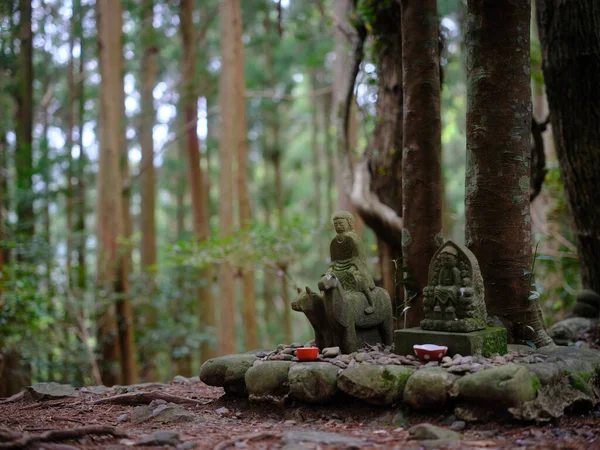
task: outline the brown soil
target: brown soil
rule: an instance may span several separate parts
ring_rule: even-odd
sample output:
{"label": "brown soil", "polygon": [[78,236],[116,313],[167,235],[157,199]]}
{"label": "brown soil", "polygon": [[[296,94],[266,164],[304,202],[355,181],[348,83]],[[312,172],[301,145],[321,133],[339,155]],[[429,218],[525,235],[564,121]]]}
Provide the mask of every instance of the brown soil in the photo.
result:
{"label": "brown soil", "polygon": [[[197,416],[195,423],[161,424],[149,420],[139,423],[128,422],[117,423],[117,418],[125,413],[130,416],[134,406],[92,403],[116,394],[112,391],[102,394],[81,393],[79,397],[36,402],[29,402],[23,399],[9,403],[0,404],[0,448],[5,448],[7,432],[36,434],[86,426],[110,426],[127,436],[93,435],[49,445],[36,444],[28,448],[64,449],[80,448],[87,449],[124,449],[132,445],[141,435],[160,430],[170,430],[178,432],[182,442],[195,442],[197,449],[227,448],[264,449],[283,448],[280,437],[287,431],[295,430],[332,432],[365,440],[372,444],[360,448],[423,448],[418,441],[411,441],[407,430],[398,425],[390,425],[391,419],[400,409],[393,410],[369,406],[346,399],[341,399],[333,405],[320,407],[291,405],[281,406],[251,404],[245,399],[225,396],[221,388],[213,388],[199,382],[180,385],[172,385],[139,389],[143,391],[155,391],[183,398],[197,400],[197,404],[182,404],[184,408]],[[466,425],[458,448],[465,449],[473,448],[590,449],[600,449],[600,408],[586,415],[570,415],[552,423],[540,425],[517,423],[507,418],[491,422]],[[452,410],[431,415],[405,414],[409,425],[426,422],[447,427]],[[316,444],[304,444],[285,448],[311,448],[330,449],[347,447]],[[216,411],[223,407],[228,409],[220,414]]]}

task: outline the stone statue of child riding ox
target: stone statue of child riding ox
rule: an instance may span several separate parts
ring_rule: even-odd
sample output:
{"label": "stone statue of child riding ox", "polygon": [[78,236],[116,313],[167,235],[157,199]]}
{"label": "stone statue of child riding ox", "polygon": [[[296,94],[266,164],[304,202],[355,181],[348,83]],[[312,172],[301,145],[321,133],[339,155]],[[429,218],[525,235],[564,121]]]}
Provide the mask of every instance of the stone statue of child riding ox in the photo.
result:
{"label": "stone statue of child riding ox", "polygon": [[393,337],[393,324],[392,307],[389,295],[385,289],[376,287],[367,269],[362,244],[353,229],[353,215],[343,211],[334,215],[334,227],[337,234],[331,242],[330,250],[332,263],[327,271],[318,282],[318,287],[321,293],[314,292],[307,286],[304,291],[298,289],[300,296],[292,305],[292,309],[304,313],[314,329],[316,346],[321,350],[326,347],[339,346],[342,353],[347,354],[354,352],[366,343],[373,345],[379,343],[391,345]]}

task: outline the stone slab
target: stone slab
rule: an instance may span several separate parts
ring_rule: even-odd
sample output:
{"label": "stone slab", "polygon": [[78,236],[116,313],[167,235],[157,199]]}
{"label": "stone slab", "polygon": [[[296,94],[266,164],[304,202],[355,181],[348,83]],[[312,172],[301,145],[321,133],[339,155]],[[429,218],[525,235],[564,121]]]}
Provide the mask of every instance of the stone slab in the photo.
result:
{"label": "stone slab", "polygon": [[428,344],[443,345],[448,347],[448,356],[459,354],[463,356],[473,355],[478,355],[489,356],[495,353],[502,355],[507,353],[507,338],[506,329],[502,328],[489,327],[483,330],[466,333],[462,333],[424,330],[418,327],[414,328],[400,329],[394,332],[395,353],[402,355],[414,355],[413,346],[419,344]]}

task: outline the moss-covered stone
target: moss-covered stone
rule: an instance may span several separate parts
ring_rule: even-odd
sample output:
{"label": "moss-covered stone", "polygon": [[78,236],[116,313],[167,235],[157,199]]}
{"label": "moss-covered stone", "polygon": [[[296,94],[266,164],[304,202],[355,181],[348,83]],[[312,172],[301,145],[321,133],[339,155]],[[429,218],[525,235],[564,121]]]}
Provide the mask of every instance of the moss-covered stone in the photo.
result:
{"label": "moss-covered stone", "polygon": [[503,354],[507,354],[507,338],[506,329],[493,327],[489,327],[484,330],[476,331],[468,333],[461,333],[423,330],[420,328],[412,328],[397,330],[394,333],[395,353],[404,355],[409,354],[413,354],[413,346],[420,344],[430,344],[443,345],[448,347],[448,355],[460,354],[464,356],[469,355],[478,355],[489,356],[495,353]]}
{"label": "moss-covered stone", "polygon": [[405,386],[414,369],[406,367],[394,365],[359,365],[359,366],[344,370],[338,377],[338,387],[343,391],[350,395],[375,405],[391,405],[401,400]]}
{"label": "moss-covered stone", "polygon": [[289,381],[288,376],[289,370],[293,362],[289,361],[265,361],[260,364],[252,367],[245,373],[245,381],[247,390],[252,399],[259,400],[274,397],[285,397],[289,392]]}
{"label": "moss-covered stone", "polygon": [[534,376],[525,368],[514,364],[503,365],[468,375],[460,379],[457,383],[459,396],[463,399],[481,404],[491,404],[508,407],[516,406],[535,399],[539,385],[533,379]]}
{"label": "moss-covered stone", "polygon": [[335,394],[337,390],[337,377],[338,367],[329,363],[323,362],[307,362],[294,365],[290,368],[288,376],[291,394],[295,398],[303,402],[309,403],[322,404],[328,402]]}
{"label": "moss-covered stone", "polygon": [[214,386],[223,387],[226,392],[240,395],[246,393],[244,377],[246,372],[252,365],[257,358],[256,356],[249,354],[233,354],[207,360],[201,367],[200,374],[200,380],[209,385]]}
{"label": "moss-covered stone", "polygon": [[430,410],[438,410],[444,408],[448,401],[450,389],[458,377],[441,368],[427,368],[416,371],[408,380],[403,395],[403,402],[407,404],[412,408],[419,411]]}

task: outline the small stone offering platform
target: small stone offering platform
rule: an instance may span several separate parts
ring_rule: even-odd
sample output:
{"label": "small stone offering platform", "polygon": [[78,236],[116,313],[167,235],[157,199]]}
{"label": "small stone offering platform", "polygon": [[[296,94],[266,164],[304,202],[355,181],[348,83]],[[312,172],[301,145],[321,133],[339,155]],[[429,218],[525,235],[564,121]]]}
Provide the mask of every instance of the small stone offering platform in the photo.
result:
{"label": "small stone offering platform", "polygon": [[273,351],[258,351],[215,358],[204,363],[199,378],[208,385],[223,387],[228,394],[248,396],[250,401],[280,404],[300,403],[319,404],[331,403],[344,397],[356,399],[370,404],[391,407],[405,405],[416,411],[439,411],[452,408],[458,419],[468,421],[484,420],[491,414],[508,414],[515,418],[525,420],[547,421],[561,416],[567,408],[576,404],[579,408],[590,409],[600,401],[600,351],[570,347],[548,346],[535,351],[525,346],[509,346],[507,354],[445,357],[442,361],[422,362],[411,354],[403,355],[395,354],[391,346],[369,346],[347,355],[340,354],[338,348],[325,348],[316,362],[299,362],[295,356],[296,346],[281,345]]}
{"label": "small stone offering platform", "polygon": [[463,333],[457,332],[424,330],[419,327],[395,330],[394,335],[395,352],[401,355],[412,353],[414,345],[425,344],[431,344],[448,346],[447,356],[454,356],[455,354],[487,357],[496,354],[503,355],[507,353],[507,334],[505,328],[499,328],[491,327],[481,330]]}

